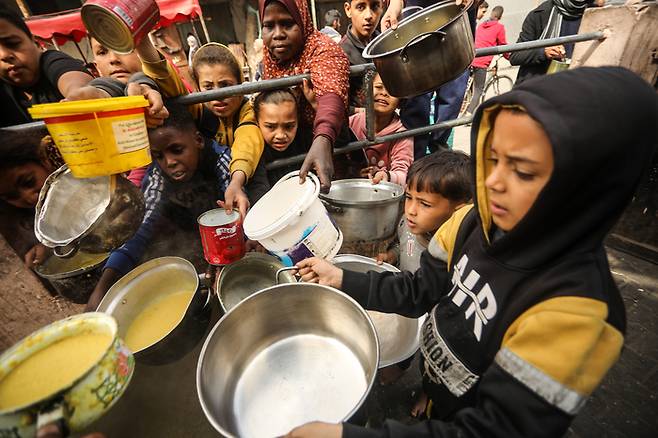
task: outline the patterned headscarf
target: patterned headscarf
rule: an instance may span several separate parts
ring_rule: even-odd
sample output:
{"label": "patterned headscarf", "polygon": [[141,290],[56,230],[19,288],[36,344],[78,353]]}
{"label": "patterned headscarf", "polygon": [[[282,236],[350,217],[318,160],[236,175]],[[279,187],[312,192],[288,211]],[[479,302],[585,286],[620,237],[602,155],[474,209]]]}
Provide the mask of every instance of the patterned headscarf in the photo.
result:
{"label": "patterned headscarf", "polygon": [[[283,65],[279,64],[272,56],[266,46],[263,50],[264,79],[279,78],[287,75],[290,76],[307,70],[311,71],[311,81],[317,97],[330,93],[340,96],[347,108],[347,102],[349,86],[349,60],[341,48],[327,36],[316,30],[313,25],[306,0],[259,0],[259,12],[261,21],[263,20],[265,7],[273,1],[277,1],[283,5],[302,30],[304,41],[302,52],[294,59]],[[315,112],[305,99],[302,99],[301,110],[306,122],[311,126],[315,117]]]}

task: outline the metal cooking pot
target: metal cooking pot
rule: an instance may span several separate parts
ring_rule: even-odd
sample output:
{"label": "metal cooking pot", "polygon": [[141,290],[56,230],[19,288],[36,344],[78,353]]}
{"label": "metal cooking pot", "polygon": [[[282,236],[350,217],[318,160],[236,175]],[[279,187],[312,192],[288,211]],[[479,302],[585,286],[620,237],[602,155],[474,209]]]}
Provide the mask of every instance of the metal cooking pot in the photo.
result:
{"label": "metal cooking pot", "polygon": [[293,428],[309,421],[339,422],[350,418],[363,403],[373,384],[378,364],[378,343],[374,328],[367,314],[352,298],[333,288],[310,283],[292,283],[279,285],[260,291],[241,302],[224,316],[214,327],[205,342],[199,358],[196,381],[198,394],[203,411],[214,428],[224,436],[257,437],[283,436]]}
{"label": "metal cooking pot", "polygon": [[94,254],[87,253],[79,250],[76,254],[69,258],[63,258],[51,256],[35,268],[35,272],[41,277],[46,279],[59,294],[75,303],[82,304],[86,303],[102,274],[102,266],[109,255],[108,253]]}
{"label": "metal cooking pot", "polygon": [[143,196],[139,188],[126,179],[117,175],[79,179],[73,176],[67,166],[62,166],[47,178],[40,192],[35,215],[35,234],[38,240],[46,246],[53,248],[56,256],[70,257],[79,249],[92,253],[110,252],[120,246],[132,237],[142,223],[145,206]]}
{"label": "metal cooking pot", "polygon": [[252,252],[246,254],[243,258],[224,267],[217,278],[215,290],[222,308],[225,313],[251,295],[258,291],[275,285],[279,283],[294,283],[297,279],[289,272],[282,272],[278,274],[279,270],[284,269],[283,263],[275,256]]}
{"label": "metal cooking pot", "polygon": [[389,238],[394,234],[401,211],[401,201],[404,196],[404,188],[396,184],[384,182],[375,185],[366,179],[347,179],[333,181],[329,193],[318,195],[343,234],[344,242],[371,241]]}
{"label": "metal cooking pot", "polygon": [[108,291],[99,305],[97,311],[112,315],[118,322],[119,337],[124,338],[130,326],[137,316],[157,299],[167,295],[187,290],[194,290],[195,293],[187,307],[184,317],[175,328],[157,342],[141,350],[133,352],[138,362],[154,365],[166,364],[176,361],[193,349],[204,335],[209,324],[211,307],[209,306],[210,296],[209,288],[200,285],[199,276],[191,263],[179,257],[161,257],[146,262],[131,271],[116,282]]}
{"label": "metal cooking pot", "polygon": [[472,33],[466,10],[471,7],[473,0],[468,0],[462,5],[457,5],[451,0],[439,3],[415,13],[401,21],[396,29],[389,29],[372,40],[363,50],[363,57],[373,61],[389,93],[400,98],[414,96],[431,91],[462,74],[472,62],[475,54]]}
{"label": "metal cooking pot", "polygon": [[[380,355],[379,368],[390,366],[409,358],[418,350],[420,344],[422,325],[425,319],[424,315],[416,319],[406,317],[392,313],[384,313],[367,310],[375,326],[378,336],[380,348]],[[400,273],[399,269],[387,263],[378,264],[375,260],[363,256],[351,254],[339,254],[333,260],[334,265],[340,268],[363,273],[371,271],[380,272],[391,272]]]}

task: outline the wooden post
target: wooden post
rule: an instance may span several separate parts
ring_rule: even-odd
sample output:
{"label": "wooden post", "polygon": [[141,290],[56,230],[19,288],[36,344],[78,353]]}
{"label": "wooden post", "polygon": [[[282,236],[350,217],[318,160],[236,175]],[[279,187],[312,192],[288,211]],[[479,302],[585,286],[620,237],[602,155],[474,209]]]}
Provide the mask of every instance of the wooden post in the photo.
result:
{"label": "wooden post", "polygon": [[570,68],[585,66],[619,66],[627,68],[633,71],[653,85],[658,78],[658,11],[658,2],[643,2],[630,5],[619,5],[596,8],[588,8],[583,15],[579,30],[579,34],[600,30],[605,31],[606,37],[603,41],[591,41],[576,43]]}
{"label": "wooden post", "polygon": [[208,31],[203,14],[201,10],[200,9],[199,16],[199,17],[202,27],[206,39],[206,43],[210,43],[210,39]]}

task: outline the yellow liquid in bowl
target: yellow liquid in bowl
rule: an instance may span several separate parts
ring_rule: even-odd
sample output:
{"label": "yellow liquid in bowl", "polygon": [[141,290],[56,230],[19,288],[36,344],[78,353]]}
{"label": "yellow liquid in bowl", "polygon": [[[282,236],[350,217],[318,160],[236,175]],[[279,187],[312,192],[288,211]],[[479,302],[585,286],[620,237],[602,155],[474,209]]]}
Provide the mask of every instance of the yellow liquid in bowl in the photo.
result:
{"label": "yellow liquid in bowl", "polygon": [[81,333],[58,341],[37,352],[22,362],[0,382],[0,410],[24,406],[43,399],[69,386],[88,371],[100,360],[112,341],[112,337],[107,334]]}
{"label": "yellow liquid in bowl", "polygon": [[178,292],[166,296],[154,302],[144,309],[135,319],[127,330],[125,340],[126,344],[131,351],[137,352],[157,342],[163,338],[181,322],[194,292]]}

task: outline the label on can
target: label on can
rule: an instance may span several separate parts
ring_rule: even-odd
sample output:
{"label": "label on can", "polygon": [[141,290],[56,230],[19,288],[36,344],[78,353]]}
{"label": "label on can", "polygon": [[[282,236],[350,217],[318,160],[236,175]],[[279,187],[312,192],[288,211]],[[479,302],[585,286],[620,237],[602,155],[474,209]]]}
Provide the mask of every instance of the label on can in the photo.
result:
{"label": "label on can", "polygon": [[202,244],[205,258],[207,262],[213,265],[227,265],[242,258],[245,253],[245,240],[241,220],[239,214],[236,219],[227,223],[218,223],[216,222],[227,215],[220,209],[216,209],[201,215],[198,221]]}
{"label": "label on can", "polygon": [[124,22],[130,27],[133,27],[134,22],[133,21],[132,17],[123,10],[120,6],[117,5],[113,7],[113,11],[118,15],[119,15]]}

